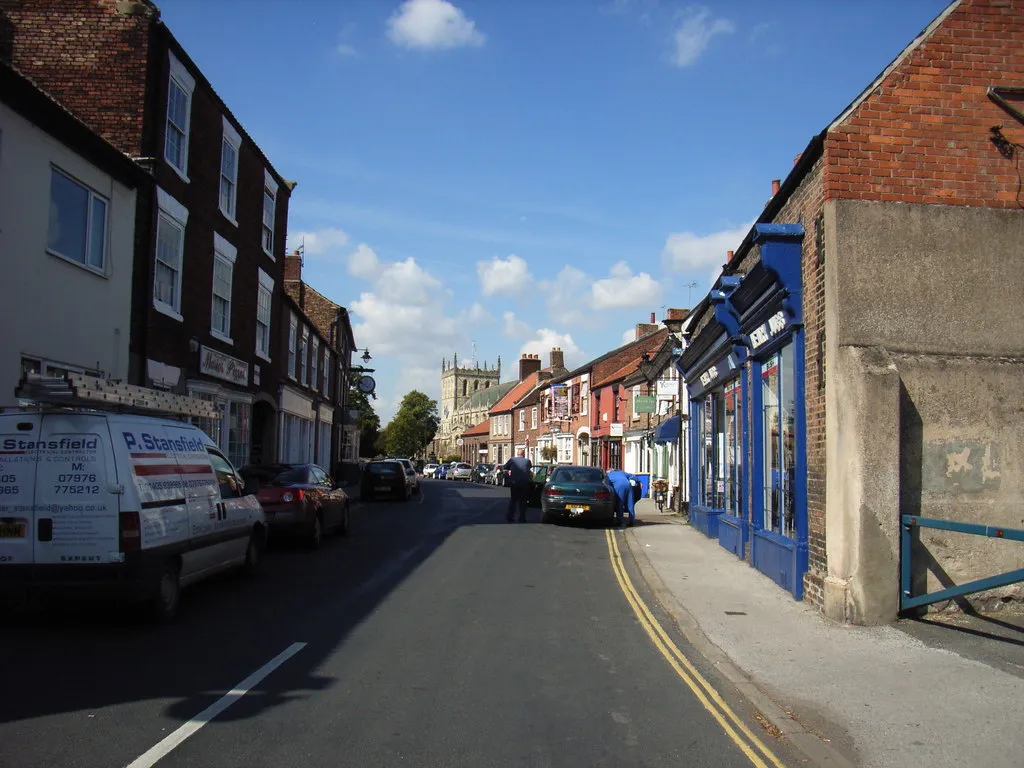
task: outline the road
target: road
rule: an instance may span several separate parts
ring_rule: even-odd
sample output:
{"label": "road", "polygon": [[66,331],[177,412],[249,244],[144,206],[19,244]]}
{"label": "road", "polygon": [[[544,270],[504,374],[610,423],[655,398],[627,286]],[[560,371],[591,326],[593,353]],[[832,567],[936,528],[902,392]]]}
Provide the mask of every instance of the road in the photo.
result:
{"label": "road", "polygon": [[6,616],[0,622],[0,766],[183,768],[358,766],[747,766],[771,763],[748,757],[657,648],[621,587],[624,577],[635,585],[644,606],[743,721],[787,766],[800,763],[760,728],[748,706],[689,649],[646,592],[628,555],[622,556],[625,576],[613,570],[614,545],[604,529],[539,525],[535,509],[529,524],[504,523],[507,490],[447,481],[424,481],[422,496],[408,503],[371,503],[356,511],[351,538],[328,538],[316,553],[281,545],[272,548],[255,582],[230,574],[184,592],[180,617],[167,626],[148,626],[113,610]]}

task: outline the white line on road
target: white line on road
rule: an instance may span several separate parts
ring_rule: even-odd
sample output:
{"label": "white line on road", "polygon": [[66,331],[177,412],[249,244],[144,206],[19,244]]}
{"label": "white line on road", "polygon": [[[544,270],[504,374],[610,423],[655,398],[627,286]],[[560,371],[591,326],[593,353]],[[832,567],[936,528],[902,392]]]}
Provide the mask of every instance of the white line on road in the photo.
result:
{"label": "white line on road", "polygon": [[272,672],[306,646],[306,642],[296,642],[290,646],[242,681],[234,688],[196,716],[184,724],[128,765],[127,768],[150,768],[210,721],[237,701]]}

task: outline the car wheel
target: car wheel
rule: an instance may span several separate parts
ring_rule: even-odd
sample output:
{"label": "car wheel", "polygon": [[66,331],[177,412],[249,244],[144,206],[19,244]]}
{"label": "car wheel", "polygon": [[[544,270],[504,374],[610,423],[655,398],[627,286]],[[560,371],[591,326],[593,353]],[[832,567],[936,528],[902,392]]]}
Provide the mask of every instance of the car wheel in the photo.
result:
{"label": "car wheel", "polygon": [[314,518],[307,533],[306,542],[307,546],[310,550],[314,550],[320,547],[323,533],[321,516],[318,513]]}
{"label": "car wheel", "polygon": [[179,607],[181,590],[179,566],[175,560],[169,560],[164,563],[155,591],[148,604],[148,612],[151,618],[159,622],[168,621],[176,615]]}
{"label": "car wheel", "polygon": [[243,572],[250,577],[255,576],[258,572],[262,563],[263,557],[263,537],[258,529],[254,528],[250,536],[247,548],[245,562],[243,566]]}

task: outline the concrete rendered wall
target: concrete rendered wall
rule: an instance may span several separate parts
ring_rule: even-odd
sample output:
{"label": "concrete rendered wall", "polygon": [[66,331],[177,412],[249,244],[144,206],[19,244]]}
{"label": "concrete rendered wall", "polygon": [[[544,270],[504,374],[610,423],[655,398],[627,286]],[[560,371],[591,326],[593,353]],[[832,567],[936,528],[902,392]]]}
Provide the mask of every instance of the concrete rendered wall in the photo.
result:
{"label": "concrete rendered wall", "polygon": [[[1024,468],[1020,457],[1024,425],[1024,319],[1018,310],[1024,303],[1024,273],[1014,258],[1024,233],[1024,212],[965,207],[837,200],[826,205],[827,260],[832,265],[826,276],[828,568],[824,610],[835,619],[873,624],[894,619],[898,608],[899,512],[1018,527],[1024,526]],[[925,535],[916,562],[933,561],[927,587],[972,580],[1024,565],[1021,546],[955,534]],[[1024,596],[1019,585],[1000,590],[998,594]]]}
{"label": "concrete rendered wall", "polygon": [[[0,406],[16,405],[14,391],[20,376],[20,356],[25,355],[89,369],[100,369],[108,377],[125,379],[128,371],[128,352],[136,193],[4,105],[0,104],[0,215],[0,253],[5,264],[0,321]],[[108,247],[104,272],[100,274],[47,252],[52,165],[108,199]]]}

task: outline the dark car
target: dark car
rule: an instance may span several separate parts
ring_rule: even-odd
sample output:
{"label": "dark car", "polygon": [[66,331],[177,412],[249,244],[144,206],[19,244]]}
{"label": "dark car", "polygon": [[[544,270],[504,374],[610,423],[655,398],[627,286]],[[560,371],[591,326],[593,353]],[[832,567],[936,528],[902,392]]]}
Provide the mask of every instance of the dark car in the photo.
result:
{"label": "dark car", "polygon": [[385,498],[396,498],[407,502],[413,493],[413,478],[409,477],[403,463],[393,460],[369,461],[362,476],[361,487],[361,499],[367,501]]}
{"label": "dark car", "polygon": [[528,506],[536,508],[541,506],[541,497],[548,478],[555,465],[534,465],[531,471],[531,477],[527,500]]}
{"label": "dark car", "polygon": [[487,481],[485,480],[489,472],[493,470],[494,465],[487,463],[478,463],[474,468],[471,474],[471,480],[478,483]]}
{"label": "dark car", "polygon": [[615,502],[612,488],[603,470],[594,467],[576,466],[557,466],[549,474],[541,498],[542,522],[552,522],[556,520],[584,520],[611,523],[615,518]]}
{"label": "dark car", "polygon": [[265,512],[269,533],[275,534],[299,535],[312,548],[319,547],[324,532],[333,530],[347,536],[350,529],[350,498],[325,470],[314,464],[279,464],[248,465],[238,471],[247,484],[254,482],[258,485],[257,497]]}
{"label": "dark car", "polygon": [[400,458],[392,460],[402,463],[406,470],[407,477],[412,478],[412,489],[414,493],[419,492],[420,485],[419,480],[419,475],[412,461],[408,459]]}

